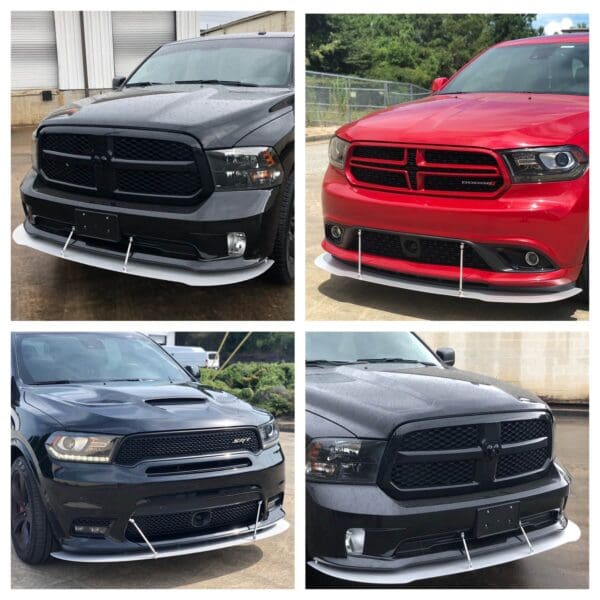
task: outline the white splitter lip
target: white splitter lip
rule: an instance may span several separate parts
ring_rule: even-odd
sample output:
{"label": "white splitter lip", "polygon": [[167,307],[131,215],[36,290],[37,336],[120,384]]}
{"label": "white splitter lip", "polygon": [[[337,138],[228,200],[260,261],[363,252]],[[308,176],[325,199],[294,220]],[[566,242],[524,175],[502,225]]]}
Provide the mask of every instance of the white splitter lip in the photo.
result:
{"label": "white splitter lip", "polygon": [[53,256],[74,262],[123,274],[181,283],[191,286],[216,286],[234,284],[258,277],[269,269],[273,263],[271,259],[266,259],[249,268],[219,273],[196,273],[180,269],[146,264],[135,261],[135,254],[127,263],[125,271],[124,266],[124,261],[114,257],[96,254],[71,246],[63,253],[61,245],[30,235],[21,224],[13,232],[13,239],[16,243]]}
{"label": "white splitter lip", "polygon": [[220,540],[206,541],[195,544],[186,544],[170,549],[158,549],[156,553],[150,551],[132,552],[117,554],[105,554],[91,555],[60,551],[50,554],[55,558],[72,562],[95,563],[107,563],[126,562],[173,557],[206,552],[236,546],[249,544],[281,534],[289,528],[289,524],[286,520],[282,519],[271,526],[261,529],[254,534],[252,530]]}
{"label": "white splitter lip", "polygon": [[425,282],[418,282],[404,278],[399,274],[395,274],[365,270],[364,265],[361,273],[353,266],[338,260],[328,253],[322,253],[315,261],[316,266],[334,275],[376,284],[389,286],[418,292],[478,300],[486,302],[507,303],[546,303],[559,301],[575,296],[581,292],[581,288],[575,287],[555,292],[538,293],[534,292],[508,292],[493,290],[486,291],[466,290],[459,291],[458,287],[451,283],[445,284],[429,284]]}
{"label": "white splitter lip", "polygon": [[426,562],[428,557],[422,557],[423,562],[419,564],[411,564],[404,568],[390,571],[350,569],[337,567],[319,560],[313,560],[308,563],[311,567],[326,575],[348,581],[378,585],[392,585],[405,584],[415,581],[462,573],[493,566],[529,557],[555,548],[564,544],[577,541],[581,534],[579,527],[574,522],[570,521],[565,528],[544,534],[542,530],[528,534],[532,544],[532,549],[523,541],[513,537],[513,543],[492,551],[483,549],[471,552],[471,567],[465,557],[455,558],[448,560],[439,559],[436,563],[434,556],[429,557],[430,562]]}

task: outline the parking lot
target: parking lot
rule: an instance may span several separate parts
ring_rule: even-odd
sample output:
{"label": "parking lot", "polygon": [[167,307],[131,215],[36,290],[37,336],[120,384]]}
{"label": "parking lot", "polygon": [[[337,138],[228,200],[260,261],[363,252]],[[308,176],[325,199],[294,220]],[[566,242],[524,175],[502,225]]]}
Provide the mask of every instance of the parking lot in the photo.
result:
{"label": "parking lot", "polygon": [[[558,416],[556,430],[556,455],[564,466],[570,471],[574,479],[567,507],[567,515],[581,528],[582,536],[578,542],[565,545],[551,551],[518,561],[490,568],[457,575],[417,582],[405,587],[422,588],[587,588],[589,584],[589,464],[588,449],[589,437],[587,417],[571,416]],[[324,576],[307,567],[307,587],[366,587],[354,583],[348,584],[342,581]]]}
{"label": "parking lot", "polygon": [[333,276],[315,266],[314,259],[323,252],[320,246],[323,232],[320,196],[321,182],[328,163],[328,141],[307,142],[306,149],[306,315],[309,320],[387,320],[391,319],[410,320],[416,319],[441,320],[588,320],[588,309],[577,297],[561,302],[539,305],[515,304],[494,304],[409,291]]}
{"label": "parking lot", "polygon": [[[115,273],[66,261],[17,245],[12,242],[12,316],[14,320],[292,320],[294,315],[294,297],[293,286],[285,286],[272,282],[264,276],[237,285],[202,288]],[[30,167],[30,158],[32,127],[12,129],[12,206],[11,231],[24,220],[19,193],[20,182]]]}
{"label": "parking lot", "polygon": [[12,588],[52,588],[58,589],[69,588],[291,588],[294,584],[294,492],[293,433],[283,431],[280,438],[286,459],[286,492],[285,507],[291,528],[281,535],[266,539],[254,545],[246,545],[205,553],[164,559],[110,564],[83,564],[60,561],[52,558],[45,565],[34,567],[29,566],[19,560],[13,550],[11,560]]}

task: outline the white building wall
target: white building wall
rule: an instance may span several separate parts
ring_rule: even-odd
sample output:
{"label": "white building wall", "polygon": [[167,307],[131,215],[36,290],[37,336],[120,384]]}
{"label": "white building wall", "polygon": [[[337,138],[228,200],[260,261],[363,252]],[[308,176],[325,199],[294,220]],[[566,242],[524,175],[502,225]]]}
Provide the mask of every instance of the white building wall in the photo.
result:
{"label": "white building wall", "polygon": [[445,346],[453,347],[456,352],[456,366],[462,369],[474,371],[522,386],[540,395],[562,401],[585,400],[589,397],[589,346],[587,333],[583,332],[423,332],[418,334],[433,350]]}
{"label": "white building wall", "polygon": [[54,15],[58,63],[58,86],[60,90],[81,90],[85,89],[85,82],[80,11],[56,11]]}
{"label": "white building wall", "polygon": [[200,13],[196,11],[176,11],[176,39],[179,40],[194,38],[199,36],[200,22]]}
{"label": "white building wall", "polygon": [[83,13],[85,35],[86,59],[88,74],[88,85],[90,89],[110,89],[112,85],[112,79],[114,75],[113,48],[112,21],[110,11],[87,11]]}

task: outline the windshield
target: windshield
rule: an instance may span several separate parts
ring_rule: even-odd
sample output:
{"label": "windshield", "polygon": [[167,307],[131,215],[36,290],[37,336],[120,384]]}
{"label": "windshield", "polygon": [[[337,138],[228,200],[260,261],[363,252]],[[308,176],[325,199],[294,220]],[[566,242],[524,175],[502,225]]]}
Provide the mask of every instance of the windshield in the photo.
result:
{"label": "windshield", "polygon": [[75,333],[18,333],[16,337],[16,353],[19,374],[25,383],[33,384],[134,381],[190,382],[190,378],[184,370],[153,342],[143,336],[135,334]]}
{"label": "windshield", "polygon": [[577,95],[589,95],[589,66],[588,44],[578,43],[556,44],[532,44],[491,48],[462,70],[440,93],[445,94],[491,92],[546,93]]}
{"label": "windshield", "polygon": [[306,362],[319,361],[346,362],[368,361],[380,359],[393,359],[399,362],[439,364],[436,358],[416,336],[405,332],[395,333],[377,332],[329,332],[325,333],[307,333],[306,340]]}
{"label": "windshield", "polygon": [[236,84],[265,87],[285,87],[290,86],[293,58],[293,37],[285,38],[258,36],[250,38],[235,38],[207,40],[168,45],[161,48],[144,62],[126,83],[126,87],[144,84],[168,84],[198,82],[229,82]]}

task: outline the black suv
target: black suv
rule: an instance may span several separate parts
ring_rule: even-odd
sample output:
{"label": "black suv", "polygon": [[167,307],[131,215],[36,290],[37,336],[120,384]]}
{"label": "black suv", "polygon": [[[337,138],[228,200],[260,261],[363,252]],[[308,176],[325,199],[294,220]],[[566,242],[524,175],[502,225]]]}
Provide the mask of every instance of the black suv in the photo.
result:
{"label": "black suv", "polygon": [[72,561],[107,562],[146,559],[208,551],[276,535],[287,529],[283,508],[284,486],[284,463],[277,426],[271,416],[226,393],[210,389],[195,380],[160,347],[142,334],[110,333],[14,333],[12,339],[11,424],[11,499],[12,541],[18,557],[30,564],[42,563],[50,556]]}
{"label": "black suv", "polygon": [[453,368],[454,352],[447,348],[432,352],[417,336],[407,333],[311,333],[307,335],[306,415],[306,508],[307,552],[310,566],[327,575],[352,581],[376,584],[394,584],[477,569],[523,558],[579,539],[580,532],[576,524],[567,520],[565,513],[571,477],[554,457],[553,440],[554,420],[548,406],[536,396],[513,385]]}
{"label": "black suv", "polygon": [[293,34],[278,33],[217,36],[174,42],[158,48],[127,78],[115,78],[113,92],[84,99],[46,117],[33,135],[33,167],[22,182],[21,192],[25,221],[12,235],[17,243],[68,260],[120,272],[195,285],[222,285],[250,279],[268,271],[278,282],[291,283],[294,276],[294,137]]}

